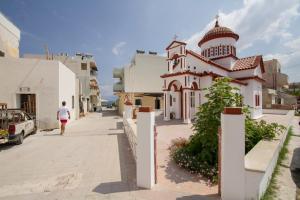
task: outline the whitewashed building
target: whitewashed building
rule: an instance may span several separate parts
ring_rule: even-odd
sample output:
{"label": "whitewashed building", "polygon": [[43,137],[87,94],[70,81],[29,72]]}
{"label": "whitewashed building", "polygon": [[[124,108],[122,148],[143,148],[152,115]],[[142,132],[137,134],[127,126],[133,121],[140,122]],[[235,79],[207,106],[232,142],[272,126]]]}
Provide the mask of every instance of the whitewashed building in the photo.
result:
{"label": "whitewashed building", "polygon": [[93,56],[89,54],[81,53],[77,53],[73,56],[70,56],[66,53],[62,53],[60,54],[48,54],[44,55],[32,54],[24,54],[24,58],[31,58],[49,60],[56,60],[61,62],[76,74],[76,76],[80,81],[81,86],[79,96],[75,97],[79,99],[80,107],[80,112],[83,113],[89,112],[94,110],[94,108],[101,106],[101,96],[99,82],[97,77],[98,75],[98,68],[95,60]]}
{"label": "whitewashed building", "polygon": [[56,113],[61,104],[62,101],[66,101],[67,105],[70,110],[71,116],[71,121],[79,117],[79,102],[77,97],[80,92],[80,85],[79,80],[73,72],[61,62],[53,60],[46,60],[27,58],[19,58],[19,51],[20,31],[16,26],[1,14],[0,15],[0,103],[7,103],[9,108],[16,108],[23,109],[31,115],[34,116],[37,122],[38,128],[44,129],[49,128],[58,128],[59,124]]}
{"label": "whitewashed building", "polygon": [[20,37],[21,33],[18,27],[17,27],[10,21],[0,12],[0,57],[19,57],[19,45]]}
{"label": "whitewashed building", "polygon": [[[56,113],[61,104],[62,101],[66,101],[67,106],[70,110],[71,116],[71,121],[77,118],[79,114],[78,100],[74,97],[78,95],[79,89],[79,82],[73,72],[60,62],[44,60],[19,58],[0,58],[0,102],[4,102],[7,103],[9,108],[24,108],[25,104],[31,104],[29,110],[25,110],[36,117],[38,127],[42,129],[49,128],[59,128],[59,123],[56,117]],[[28,102],[28,98],[32,99]]]}
{"label": "whitewashed building", "polygon": [[228,77],[232,78],[231,84],[239,88],[241,93],[244,98],[244,103],[250,106],[251,114],[252,118],[258,118],[262,116],[262,87],[264,68],[262,56],[260,55],[243,58],[238,58],[236,54],[236,43],[240,36],[228,28],[219,26],[217,19],[214,27],[201,38],[198,45],[201,49],[201,55],[195,52],[186,48],[186,43],[174,40],[166,49],[167,53],[168,63],[166,67],[168,72],[162,75],[164,96],[164,119],[169,120],[173,118],[182,119],[186,123],[190,123],[195,116],[197,107],[207,101],[205,92],[201,89],[211,87],[213,80],[217,77]]}
{"label": "whitewashed building", "polygon": [[113,73],[113,77],[119,79],[119,82],[115,83],[113,88],[114,92],[118,97],[118,106],[119,114],[122,114],[123,110],[124,102],[127,100],[131,101],[135,107],[142,106],[152,107],[152,109],[158,111],[162,112],[163,108],[163,92],[161,88],[163,81],[160,77],[160,75],[167,72],[166,66],[167,64],[166,57],[158,55],[154,52],[145,53],[145,51],[139,51],[132,57],[131,63],[123,68],[118,68],[114,69]]}

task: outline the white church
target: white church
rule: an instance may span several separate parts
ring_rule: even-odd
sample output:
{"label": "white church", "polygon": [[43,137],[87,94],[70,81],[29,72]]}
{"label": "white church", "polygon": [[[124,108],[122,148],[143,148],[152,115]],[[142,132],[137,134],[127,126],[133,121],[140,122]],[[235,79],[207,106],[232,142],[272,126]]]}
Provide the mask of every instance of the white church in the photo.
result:
{"label": "white church", "polygon": [[236,43],[240,36],[228,28],[220,26],[217,19],[214,27],[205,34],[198,44],[201,49],[201,55],[191,50],[186,49],[186,43],[175,40],[166,48],[167,52],[168,70],[166,74],[160,75],[163,80],[164,104],[164,120],[177,119],[183,119],[183,123],[190,123],[197,111],[197,107],[207,101],[203,88],[207,88],[211,86],[216,77],[230,77],[232,85],[239,88],[241,94],[244,98],[244,104],[249,105],[252,118],[256,119],[262,116],[262,81],[263,83],[262,75],[264,71],[263,59],[261,55],[242,58],[238,58],[236,54]]}

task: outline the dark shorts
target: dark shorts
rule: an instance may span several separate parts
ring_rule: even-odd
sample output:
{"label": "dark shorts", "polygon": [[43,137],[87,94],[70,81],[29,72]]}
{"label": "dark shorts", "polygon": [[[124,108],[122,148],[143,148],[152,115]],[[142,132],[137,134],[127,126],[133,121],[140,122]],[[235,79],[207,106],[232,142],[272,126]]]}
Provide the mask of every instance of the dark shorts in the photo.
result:
{"label": "dark shorts", "polygon": [[61,123],[65,125],[66,124],[68,120],[60,120]]}

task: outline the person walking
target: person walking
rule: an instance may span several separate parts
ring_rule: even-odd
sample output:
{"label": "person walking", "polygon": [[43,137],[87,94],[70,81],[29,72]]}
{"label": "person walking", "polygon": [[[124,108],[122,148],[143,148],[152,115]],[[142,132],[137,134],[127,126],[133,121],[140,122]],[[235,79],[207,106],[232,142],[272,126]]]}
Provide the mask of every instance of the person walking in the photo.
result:
{"label": "person walking", "polygon": [[66,102],[64,100],[62,103],[62,108],[61,106],[57,112],[57,120],[60,120],[61,124],[61,133],[59,134],[63,135],[65,131],[65,127],[68,121],[68,118],[70,121],[70,114],[69,110],[66,106]]}

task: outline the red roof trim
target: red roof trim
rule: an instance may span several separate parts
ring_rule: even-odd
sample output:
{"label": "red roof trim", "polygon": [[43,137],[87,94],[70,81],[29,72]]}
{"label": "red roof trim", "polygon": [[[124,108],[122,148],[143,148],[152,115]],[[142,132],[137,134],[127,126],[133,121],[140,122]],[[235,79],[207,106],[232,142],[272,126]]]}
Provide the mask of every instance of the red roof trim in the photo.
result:
{"label": "red roof trim", "polygon": [[214,61],[215,60],[223,59],[224,58],[231,57],[237,60],[238,60],[238,57],[234,56],[233,54],[229,54],[229,55],[219,57],[213,58],[210,59]]}
{"label": "red roof trim", "polygon": [[183,57],[187,56],[183,54],[174,54],[171,58],[165,59],[167,60],[171,60],[182,57]]}
{"label": "red roof trim", "polygon": [[[167,74],[161,75],[161,78],[174,77],[174,76],[189,75],[197,76],[199,77],[210,76],[214,78],[220,77],[224,77],[220,75],[212,72],[208,72],[204,71],[205,72],[201,73],[192,72],[188,70],[183,72],[178,72],[170,74]],[[247,85],[247,83],[241,82],[240,79],[232,79],[231,77],[231,82],[237,83],[243,85]]]}
{"label": "red roof trim", "polygon": [[[186,45],[186,43],[179,41],[178,41],[175,40],[171,42],[170,45],[169,44],[166,48],[166,50],[172,49],[170,47],[175,43],[177,43],[181,45]],[[174,46],[174,48],[175,48],[175,47]]]}
{"label": "red roof trim", "polygon": [[219,38],[229,37],[233,38],[237,41],[239,38],[239,36],[237,34],[233,33],[217,33],[219,34],[214,34],[205,36],[199,41],[198,45],[200,48],[202,44],[208,41]]}
{"label": "red roof trim", "polygon": [[206,64],[210,64],[214,66],[229,72],[232,71],[212,61],[207,58],[196,53],[190,50],[186,50],[186,53],[191,55],[197,58],[202,61],[208,63]]}
{"label": "red roof trim", "polygon": [[253,76],[251,77],[247,77],[237,78],[237,80],[247,80],[252,79],[256,80],[260,82],[265,82],[265,80],[257,76]]}

